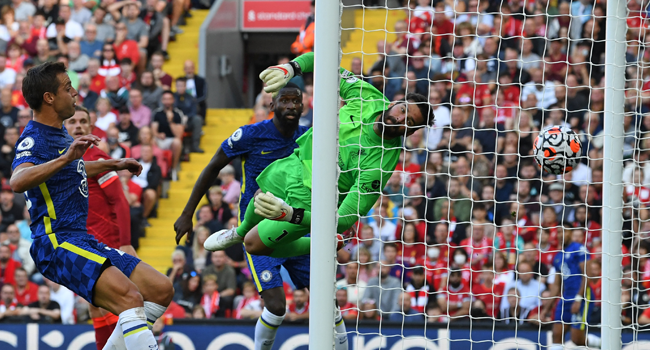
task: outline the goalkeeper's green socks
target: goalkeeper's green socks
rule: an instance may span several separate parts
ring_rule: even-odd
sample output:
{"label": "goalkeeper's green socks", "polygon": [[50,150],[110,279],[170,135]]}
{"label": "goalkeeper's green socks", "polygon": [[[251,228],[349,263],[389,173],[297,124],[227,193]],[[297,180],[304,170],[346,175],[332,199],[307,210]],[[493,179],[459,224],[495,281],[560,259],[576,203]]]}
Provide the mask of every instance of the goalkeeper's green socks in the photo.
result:
{"label": "goalkeeper's green socks", "polygon": [[261,222],[265,218],[255,213],[255,209],[254,200],[251,200],[248,205],[245,214],[243,222],[238,226],[236,230],[237,234],[243,238],[251,230]]}
{"label": "goalkeeper's green socks", "polygon": [[271,254],[270,257],[281,258],[286,258],[303,255],[310,254],[310,249],[311,237],[303,237],[291,242],[277,246]]}

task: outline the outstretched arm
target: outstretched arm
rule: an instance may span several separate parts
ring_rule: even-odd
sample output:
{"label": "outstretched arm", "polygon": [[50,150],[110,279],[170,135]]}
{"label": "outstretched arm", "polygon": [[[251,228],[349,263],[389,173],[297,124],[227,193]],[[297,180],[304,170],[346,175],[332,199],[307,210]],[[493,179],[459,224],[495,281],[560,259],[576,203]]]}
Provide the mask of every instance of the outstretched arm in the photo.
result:
{"label": "outstretched arm", "polygon": [[113,171],[128,170],[136,176],[140,174],[142,167],[135,159],[127,158],[123,159],[115,159],[105,160],[91,161],[85,163],[86,173],[88,177],[92,177],[105,172],[109,171]]}
{"label": "outstretched arm", "polygon": [[92,145],[97,145],[100,139],[93,135],[86,135],[75,140],[69,147],[67,152],[62,156],[42,164],[36,165],[34,163],[26,162],[16,166],[10,180],[10,185],[13,191],[17,193],[22,193],[45,182],[66,166],[75,160],[81,158],[88,148]]}
{"label": "outstretched arm", "polygon": [[192,231],[192,217],[199,203],[217,177],[221,169],[230,163],[232,159],[228,157],[221,147],[220,147],[207,165],[201,173],[194,186],[190,197],[181,215],[174,224],[174,228],[176,232],[176,243],[178,244],[181,238],[186,234]]}

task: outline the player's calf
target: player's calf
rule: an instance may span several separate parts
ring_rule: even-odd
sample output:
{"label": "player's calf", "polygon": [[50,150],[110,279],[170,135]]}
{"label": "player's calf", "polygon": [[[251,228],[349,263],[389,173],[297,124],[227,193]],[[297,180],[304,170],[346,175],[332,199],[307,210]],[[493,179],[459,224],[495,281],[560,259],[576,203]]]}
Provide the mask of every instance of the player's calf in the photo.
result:
{"label": "player's calf", "polygon": [[130,276],[130,280],[139,288],[144,300],[144,307],[148,325],[150,329],[158,318],[160,318],[167,308],[173,297],[174,293],[174,289],[170,280],[152,267],[144,262],[140,262],[133,271]]}

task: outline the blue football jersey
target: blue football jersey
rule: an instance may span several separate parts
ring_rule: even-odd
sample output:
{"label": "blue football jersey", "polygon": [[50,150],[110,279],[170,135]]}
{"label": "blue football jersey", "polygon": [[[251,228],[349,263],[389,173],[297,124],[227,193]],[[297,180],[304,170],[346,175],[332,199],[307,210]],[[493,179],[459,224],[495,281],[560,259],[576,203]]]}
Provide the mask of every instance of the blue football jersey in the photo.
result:
{"label": "blue football jersey", "polygon": [[240,219],[243,221],[246,208],[256,192],[259,188],[256,181],[257,176],[268,166],[274,161],[289,156],[298,146],[295,141],[310,128],[301,125],[291,138],[284,137],[277,129],[272,120],[266,120],[261,122],[250,125],[243,126],[238,129],[227,139],[222,143],[221,148],[228,157],[233,158],[237,156],[241,156],[242,171],[242,182],[239,206]]}
{"label": "blue football jersey", "polygon": [[554,258],[553,265],[558,273],[561,273],[563,280],[563,288],[562,295],[567,299],[573,299],[576,294],[578,293],[583,275],[583,272],[580,267],[580,263],[586,263],[588,256],[587,251],[584,245],[572,241],[562,252],[558,252]]}
{"label": "blue football jersey", "polygon": [[[82,159],[78,159],[69,164],[41,185],[28,190],[24,193],[32,222],[31,229],[33,239],[49,233],[85,233],[88,208],[88,189],[85,165]],[[16,143],[16,155],[12,165],[12,169],[23,163],[43,164],[61,156],[66,152],[73,140],[64,127],[60,129],[42,124],[31,120]]]}

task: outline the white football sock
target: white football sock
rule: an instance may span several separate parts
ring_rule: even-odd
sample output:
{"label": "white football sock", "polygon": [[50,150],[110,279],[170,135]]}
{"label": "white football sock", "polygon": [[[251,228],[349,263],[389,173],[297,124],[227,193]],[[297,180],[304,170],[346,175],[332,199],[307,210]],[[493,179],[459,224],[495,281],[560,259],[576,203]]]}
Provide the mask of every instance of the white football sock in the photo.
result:
{"label": "white football sock", "polygon": [[594,334],[587,334],[587,346],[589,346],[591,348],[595,348],[600,349],[602,344],[602,339],[598,336]]}
{"label": "white football sock", "polygon": [[335,313],[335,343],[334,350],[348,350],[347,334],[346,327],[339,308],[336,306]]}
{"label": "white football sock", "polygon": [[149,330],[151,330],[155,321],[163,315],[167,308],[161,305],[148,301],[144,301],[144,308],[146,316],[147,324]]}
{"label": "white football sock", "polygon": [[125,344],[127,350],[157,350],[158,346],[152,332],[148,329],[146,316],[144,307],[137,307],[125,311],[120,314],[118,324],[121,326]]}
{"label": "white football sock", "polygon": [[549,348],[549,350],[564,350],[564,346],[561,344],[552,344]]}
{"label": "white football sock", "polygon": [[278,327],[280,326],[284,319],[285,315],[279,316],[272,313],[265,307],[262,314],[258,320],[255,329],[255,350],[271,350],[274,343]]}

